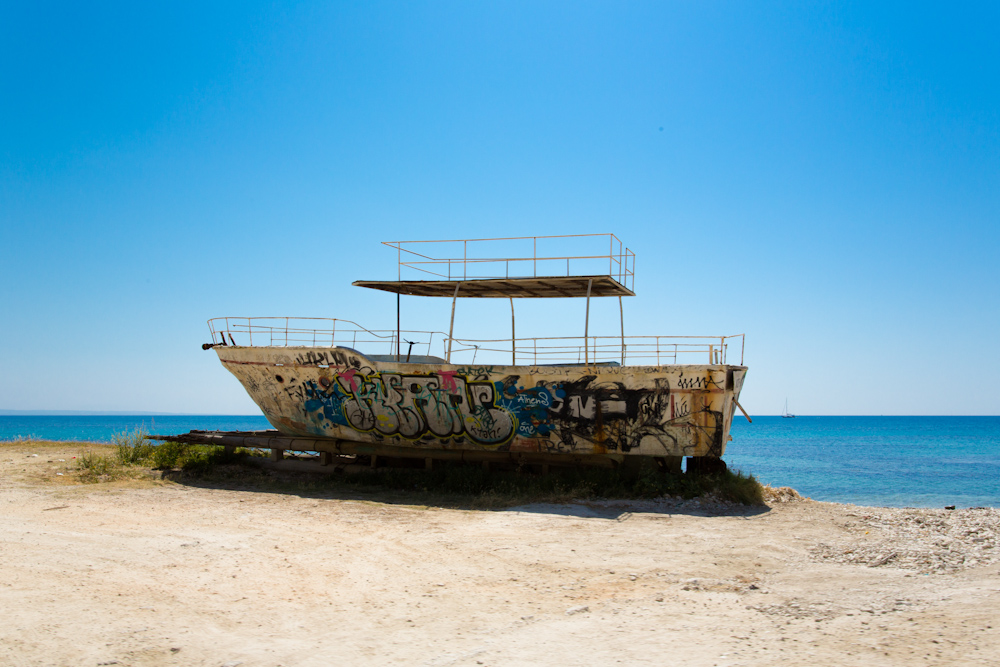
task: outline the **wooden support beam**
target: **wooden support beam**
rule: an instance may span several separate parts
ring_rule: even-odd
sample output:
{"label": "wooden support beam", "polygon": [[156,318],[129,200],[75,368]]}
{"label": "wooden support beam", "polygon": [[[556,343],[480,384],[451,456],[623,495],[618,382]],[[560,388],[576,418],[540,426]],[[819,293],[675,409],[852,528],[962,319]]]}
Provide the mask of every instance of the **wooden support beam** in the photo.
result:
{"label": "wooden support beam", "polygon": [[282,449],[272,448],[270,451],[270,460],[275,461],[281,461],[284,457],[284,450]]}
{"label": "wooden support beam", "polygon": [[680,474],[682,471],[683,456],[666,456],[664,457],[659,457],[662,461],[664,465],[664,471],[670,473]]}
{"label": "wooden support beam", "polygon": [[323,466],[327,466],[332,464],[334,455],[330,452],[320,452],[320,464]]}
{"label": "wooden support beam", "polygon": [[521,462],[529,465],[547,463],[554,466],[567,465],[579,465],[603,467],[611,467],[616,456],[611,454],[596,455],[590,454],[557,454],[538,452],[473,451],[450,449],[430,449],[325,438],[292,436],[273,431],[239,432],[212,431],[208,432],[194,432],[173,436],[150,435],[152,440],[270,450],[281,450],[283,458],[284,451],[328,452],[337,457],[354,455],[371,457],[373,467],[378,467],[377,456],[424,459],[430,456],[437,460],[507,463],[517,464]]}
{"label": "wooden support beam", "polygon": [[748,421],[748,422],[752,423],[752,419],[750,417],[747,413],[735,398],[734,399],[734,403]]}

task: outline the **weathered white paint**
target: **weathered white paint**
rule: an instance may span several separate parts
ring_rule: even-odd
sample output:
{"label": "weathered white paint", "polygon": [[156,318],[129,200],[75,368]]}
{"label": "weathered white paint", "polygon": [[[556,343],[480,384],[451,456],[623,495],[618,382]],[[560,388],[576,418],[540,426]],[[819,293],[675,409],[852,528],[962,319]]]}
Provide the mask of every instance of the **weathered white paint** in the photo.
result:
{"label": "weathered white paint", "polygon": [[324,437],[397,446],[461,450],[660,456],[722,456],[747,368],[723,365],[610,366],[466,366],[375,361],[349,348],[215,346],[222,364],[237,377],[274,427],[289,435]]}

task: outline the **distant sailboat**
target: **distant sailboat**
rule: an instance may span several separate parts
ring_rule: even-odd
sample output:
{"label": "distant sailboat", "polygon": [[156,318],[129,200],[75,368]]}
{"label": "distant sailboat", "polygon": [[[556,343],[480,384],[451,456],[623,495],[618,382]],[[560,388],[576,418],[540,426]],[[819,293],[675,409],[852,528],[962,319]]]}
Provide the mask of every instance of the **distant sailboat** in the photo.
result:
{"label": "distant sailboat", "polygon": [[782,418],[794,418],[797,416],[788,412],[788,404],[787,397],[784,408],[784,409],[781,415]]}

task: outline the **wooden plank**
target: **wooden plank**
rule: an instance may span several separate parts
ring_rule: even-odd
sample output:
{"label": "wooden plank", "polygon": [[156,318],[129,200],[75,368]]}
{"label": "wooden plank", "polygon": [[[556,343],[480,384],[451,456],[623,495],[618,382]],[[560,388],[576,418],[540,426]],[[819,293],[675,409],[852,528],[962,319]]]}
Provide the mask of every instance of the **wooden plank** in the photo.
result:
{"label": "wooden plank", "polygon": [[[372,460],[372,467],[376,467],[378,456],[478,462],[508,462],[529,464],[580,465],[610,467],[627,456],[619,454],[553,454],[537,452],[514,452],[435,449],[423,447],[408,447],[339,440],[330,438],[307,438],[288,436],[275,431],[241,432],[207,432],[201,431],[173,436],[154,435],[149,438],[155,440],[262,449],[271,449],[271,460],[282,460],[284,451],[305,451],[328,452],[334,455],[369,455]],[[274,458],[276,452],[280,452],[280,458]]]}

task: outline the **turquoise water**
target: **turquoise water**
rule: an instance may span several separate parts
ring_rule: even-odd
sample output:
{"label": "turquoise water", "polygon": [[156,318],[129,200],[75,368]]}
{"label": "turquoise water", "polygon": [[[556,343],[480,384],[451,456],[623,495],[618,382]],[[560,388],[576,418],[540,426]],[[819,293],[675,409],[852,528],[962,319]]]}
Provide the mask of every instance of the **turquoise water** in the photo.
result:
{"label": "turquoise water", "polygon": [[798,417],[790,420],[777,417],[755,417],[752,425],[740,418],[733,421],[732,436],[725,458],[730,466],[755,474],[762,482],[796,488],[802,494],[818,500],[885,506],[942,507],[948,505],[963,507],[987,506],[1000,507],[1000,417]]}
{"label": "turquoise water", "polygon": [[39,440],[109,442],[115,433],[143,428],[151,434],[178,434],[193,430],[259,430],[273,428],[263,416],[188,416],[184,415],[159,416],[140,415],[132,416],[10,416],[0,415],[0,441],[24,437]]}
{"label": "turquoise water", "polygon": [[[732,436],[725,458],[730,466],[749,472],[773,486],[790,486],[809,497],[819,500],[886,506],[942,507],[946,505],[1000,507],[1000,417],[798,417],[794,419],[756,417],[751,425],[739,416],[733,423]],[[195,430],[255,430],[271,428],[263,416],[0,416],[0,440],[27,437],[49,440],[108,441],[115,432],[142,427],[155,434],[175,434]]]}

